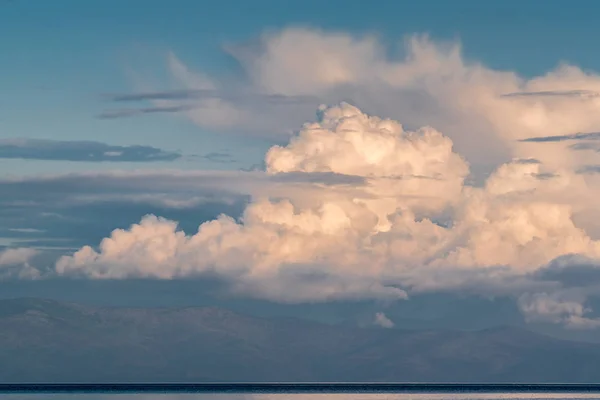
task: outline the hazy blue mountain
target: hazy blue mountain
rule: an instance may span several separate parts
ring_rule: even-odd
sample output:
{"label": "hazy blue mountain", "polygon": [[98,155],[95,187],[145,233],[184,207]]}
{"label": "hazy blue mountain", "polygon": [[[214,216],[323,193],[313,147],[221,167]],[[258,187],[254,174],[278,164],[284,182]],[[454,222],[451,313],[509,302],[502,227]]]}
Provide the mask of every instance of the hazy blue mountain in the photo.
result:
{"label": "hazy blue mountain", "polygon": [[336,326],[294,319],[251,317],[223,309],[206,307],[170,308],[104,308],[36,299],[0,300],[0,382],[92,382],[241,381],[379,381],[498,382],[502,381],[553,382],[597,382],[600,378],[600,345],[559,340],[517,328],[507,327],[474,331],[438,330],[413,330],[362,328],[340,325]]}

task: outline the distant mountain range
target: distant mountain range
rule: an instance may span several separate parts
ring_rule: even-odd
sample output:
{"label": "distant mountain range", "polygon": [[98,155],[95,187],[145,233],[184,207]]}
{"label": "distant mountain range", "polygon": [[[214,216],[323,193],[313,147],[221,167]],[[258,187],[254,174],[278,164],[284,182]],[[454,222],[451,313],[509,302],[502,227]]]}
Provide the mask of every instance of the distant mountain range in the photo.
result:
{"label": "distant mountain range", "polygon": [[477,331],[384,329],[329,325],[295,319],[276,318],[266,319],[238,314],[224,309],[204,307],[172,308],[103,308],[31,298],[0,300],[0,382],[226,382],[237,381],[278,382],[322,381],[363,382],[600,382],[600,345],[555,339],[519,328],[504,327]]}

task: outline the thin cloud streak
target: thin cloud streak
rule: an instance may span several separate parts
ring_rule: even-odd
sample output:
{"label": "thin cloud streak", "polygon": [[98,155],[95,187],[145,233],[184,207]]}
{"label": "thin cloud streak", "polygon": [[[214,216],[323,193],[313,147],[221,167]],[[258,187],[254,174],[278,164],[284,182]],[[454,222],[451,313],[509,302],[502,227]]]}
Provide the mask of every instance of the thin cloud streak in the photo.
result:
{"label": "thin cloud streak", "polygon": [[193,90],[181,90],[125,94],[111,94],[103,96],[110,101],[117,103],[148,101],[186,101],[186,104],[164,105],[159,105],[151,107],[110,109],[102,112],[97,117],[101,119],[114,119],[154,113],[173,113],[184,112],[207,107],[203,102],[209,100],[218,100],[241,105],[255,105],[260,104],[270,106],[315,105],[319,103],[319,98],[312,96],[290,96],[278,94],[268,94],[244,92],[230,92],[218,90],[200,89]]}
{"label": "thin cloud streak", "polygon": [[315,96],[306,96],[300,95],[294,96],[278,94],[273,94],[233,92],[205,89],[196,89],[194,90],[180,90],[153,92],[125,94],[105,95],[109,100],[115,102],[130,102],[152,100],[177,100],[200,99],[218,99],[230,101],[254,101],[258,100],[270,103],[279,104],[284,103],[288,104],[309,103],[311,104],[320,100]]}
{"label": "thin cloud streak", "polygon": [[200,105],[193,106],[189,105],[179,105],[175,106],[152,107],[140,108],[128,108],[107,110],[96,116],[100,119],[113,119],[136,116],[137,115],[160,113],[175,113],[187,111],[197,108],[201,108]]}
{"label": "thin cloud streak", "polygon": [[507,98],[532,97],[574,97],[589,98],[596,97],[600,96],[600,93],[594,91],[586,90],[568,90],[558,91],[560,90],[552,91],[533,91],[515,92],[507,93],[500,96]]}
{"label": "thin cloud streak", "polygon": [[142,162],[173,161],[182,157],[180,153],[161,149],[149,146],[136,145],[128,146],[118,146],[92,141],[60,141],[41,139],[5,139],[0,141],[0,159],[15,159],[57,161],[93,162]]}
{"label": "thin cloud streak", "polygon": [[556,142],[574,140],[600,140],[600,132],[591,132],[587,133],[579,133],[567,135],[548,136],[527,138],[519,141],[521,142],[541,142],[539,143],[548,142]]}

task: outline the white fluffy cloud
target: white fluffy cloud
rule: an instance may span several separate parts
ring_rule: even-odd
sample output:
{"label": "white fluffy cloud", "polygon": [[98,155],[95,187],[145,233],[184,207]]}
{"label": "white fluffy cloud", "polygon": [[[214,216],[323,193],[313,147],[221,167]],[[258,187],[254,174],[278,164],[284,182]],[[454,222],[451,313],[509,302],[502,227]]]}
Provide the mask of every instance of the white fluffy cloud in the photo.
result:
{"label": "white fluffy cloud", "polygon": [[8,278],[6,277],[16,276],[20,278],[33,279],[40,277],[40,272],[35,268],[31,266],[29,262],[34,256],[38,254],[37,250],[26,248],[8,248],[0,251],[0,278]]}
{"label": "white fluffy cloud", "polygon": [[[228,49],[246,72],[245,93],[288,96],[313,96],[338,106],[318,108],[318,121],[306,123],[317,105],[289,102],[266,105],[223,97],[156,100],[156,106],[181,107],[187,116],[200,126],[228,130],[280,132],[301,127],[285,146],[273,146],[264,157],[269,183],[249,192],[254,197],[239,221],[226,216],[204,223],[194,233],[178,231],[176,222],[149,215],[128,229],[117,229],[96,248],[86,247],[57,261],[56,271],[62,275],[76,274],[97,278],[151,277],[165,279],[194,275],[216,275],[230,282],[234,290],[280,301],[321,301],[346,298],[404,299],[412,291],[451,289],[469,284],[483,291],[493,286],[514,295],[527,318],[587,327],[597,326],[585,301],[590,292],[565,295],[558,282],[550,282],[543,292],[532,281],[532,276],[558,257],[577,253],[593,260],[600,257],[600,225],[595,211],[600,187],[600,174],[578,172],[600,163],[593,136],[571,135],[600,131],[600,76],[565,64],[541,76],[526,79],[510,71],[497,71],[463,58],[459,43],[436,43],[421,35],[406,39],[404,57],[390,58],[378,39],[306,29],[287,29],[262,36],[255,47],[243,46]],[[215,77],[192,71],[173,54],[168,62],[179,89],[220,91],[233,89]],[[316,174],[336,178],[336,183],[297,178]],[[483,166],[494,172],[480,177]],[[339,101],[352,98],[352,105]]]}
{"label": "white fluffy cloud", "polygon": [[378,312],[375,314],[375,318],[374,322],[375,324],[384,328],[391,328],[395,326],[395,325],[392,320],[391,320],[382,312]]}
{"label": "white fluffy cloud", "polygon": [[[280,301],[299,302],[351,298],[404,299],[408,291],[457,286],[474,274],[457,274],[451,279],[440,281],[438,277],[449,271],[480,271],[485,281],[498,279],[498,266],[509,276],[526,276],[559,256],[574,253],[597,259],[600,255],[600,242],[594,240],[573,222],[573,192],[582,190],[583,184],[576,172],[553,170],[538,162],[514,160],[499,167],[480,188],[464,184],[470,169],[466,161],[455,152],[450,138],[428,126],[409,132],[398,122],[367,115],[353,105],[343,104],[321,109],[319,121],[306,124],[287,146],[273,146],[265,155],[267,174],[274,177],[287,173],[331,173],[361,178],[361,184],[305,184],[299,189],[285,184],[263,196],[257,195],[246,209],[240,221],[224,216],[202,224],[194,235],[189,235],[177,229],[177,223],[150,215],[128,229],[117,229],[95,250],[88,246],[58,261],[56,269],[59,274],[80,274],[94,278],[152,277],[162,279],[207,274],[216,275],[230,282],[235,290]],[[521,303],[525,314],[544,314],[544,305],[537,299]],[[570,318],[584,318],[582,311],[570,313]],[[558,302],[554,309],[571,304]]]}
{"label": "white fluffy cloud", "polygon": [[36,250],[25,248],[8,248],[0,252],[0,266],[6,266],[18,264],[23,264],[27,262],[36,254]]}

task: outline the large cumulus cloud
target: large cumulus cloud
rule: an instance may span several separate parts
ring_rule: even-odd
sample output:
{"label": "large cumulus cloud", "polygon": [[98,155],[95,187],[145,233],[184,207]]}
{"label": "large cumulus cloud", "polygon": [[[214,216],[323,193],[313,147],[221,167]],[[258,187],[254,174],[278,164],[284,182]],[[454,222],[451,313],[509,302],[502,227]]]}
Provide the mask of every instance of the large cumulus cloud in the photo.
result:
{"label": "large cumulus cloud", "polygon": [[200,225],[196,233],[188,234],[178,229],[176,222],[149,215],[128,229],[117,229],[95,249],[87,246],[57,262],[56,273],[103,279],[135,277],[170,278],[200,275],[217,276],[230,282],[233,289],[251,295],[287,302],[318,301],[349,298],[404,299],[410,292],[456,288],[476,282],[481,292],[494,287],[514,293],[524,313],[532,318],[536,314],[552,321],[583,324],[585,295],[566,297],[560,293],[560,285],[547,284],[541,292],[534,275],[557,257],[575,253],[595,260],[600,254],[600,244],[574,222],[573,213],[587,184],[580,175],[566,168],[558,168],[530,159],[515,159],[497,168],[481,187],[464,183],[469,171],[468,163],[454,150],[452,140],[433,128],[405,129],[399,122],[368,115],[350,104],[342,103],[336,106],[319,108],[317,121],[305,124],[286,146],[273,146],[265,155],[266,173],[272,177],[320,173],[360,178],[358,182],[348,178],[330,186],[319,181],[303,182],[302,186],[282,185],[254,195],[239,221],[225,215]]}
{"label": "large cumulus cloud", "polygon": [[[277,134],[296,132],[285,145],[273,146],[265,156],[265,173],[242,174],[230,185],[253,198],[239,219],[224,215],[201,224],[196,232],[180,230],[178,222],[151,215],[126,229],[117,229],[96,247],[87,246],[58,260],[55,271],[61,275],[108,279],[139,277],[166,279],[199,275],[223,278],[237,292],[279,301],[298,302],[354,298],[403,299],[415,292],[455,290],[491,295],[498,293],[512,295],[527,319],[583,328],[600,326],[589,301],[600,292],[598,266],[600,229],[597,206],[600,185],[597,134],[600,129],[600,76],[565,63],[544,75],[526,79],[511,71],[498,71],[463,57],[459,43],[437,43],[424,36],[407,37],[401,57],[393,57],[377,39],[295,27],[262,35],[255,43],[226,48],[244,70],[246,79],[241,85],[189,69],[175,54],[169,54],[168,63],[175,85],[164,92],[112,98],[121,101],[151,101],[151,107],[138,112],[180,112],[201,127],[225,131]],[[336,104],[345,99],[353,103],[319,108],[317,122],[309,122],[319,102]],[[186,188],[176,198],[176,204],[188,204]]]}

